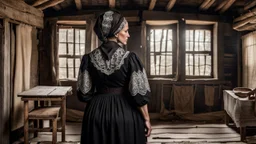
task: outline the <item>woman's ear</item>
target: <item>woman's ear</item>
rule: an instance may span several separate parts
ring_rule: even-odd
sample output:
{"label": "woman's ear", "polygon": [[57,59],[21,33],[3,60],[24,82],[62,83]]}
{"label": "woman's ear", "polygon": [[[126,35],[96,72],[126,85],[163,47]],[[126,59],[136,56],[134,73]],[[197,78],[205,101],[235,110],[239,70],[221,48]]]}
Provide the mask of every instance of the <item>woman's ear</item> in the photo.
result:
{"label": "woman's ear", "polygon": [[117,39],[118,35],[118,34],[116,34],[115,36]]}

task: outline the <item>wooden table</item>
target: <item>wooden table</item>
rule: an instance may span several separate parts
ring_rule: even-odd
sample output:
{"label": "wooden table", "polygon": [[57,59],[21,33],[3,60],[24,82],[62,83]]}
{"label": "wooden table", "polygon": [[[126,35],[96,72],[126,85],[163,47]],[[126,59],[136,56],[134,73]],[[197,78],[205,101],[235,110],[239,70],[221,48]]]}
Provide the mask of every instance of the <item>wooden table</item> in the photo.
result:
{"label": "wooden table", "polygon": [[[21,97],[21,100],[24,101],[24,143],[27,144],[28,144],[28,132],[29,134],[28,118],[29,110],[28,101],[61,101],[61,121],[62,125],[61,129],[58,129],[58,131],[62,132],[62,140],[64,143],[65,139],[65,134],[66,114],[66,96],[71,95],[72,93],[72,87],[70,86],[37,86],[33,88],[26,91],[24,91],[18,94],[18,97]],[[37,102],[35,106],[36,108],[37,106]]]}
{"label": "wooden table", "polygon": [[249,126],[256,126],[256,116],[254,115],[255,111],[254,108],[255,104],[255,100],[249,100],[247,96],[247,98],[241,98],[235,95],[233,91],[229,90],[224,90],[223,93],[224,104],[224,108],[226,112],[226,117],[225,122],[228,126],[229,122],[229,117],[232,119],[236,126],[236,127],[240,128],[240,131],[241,141],[245,141],[246,139],[246,127]]}

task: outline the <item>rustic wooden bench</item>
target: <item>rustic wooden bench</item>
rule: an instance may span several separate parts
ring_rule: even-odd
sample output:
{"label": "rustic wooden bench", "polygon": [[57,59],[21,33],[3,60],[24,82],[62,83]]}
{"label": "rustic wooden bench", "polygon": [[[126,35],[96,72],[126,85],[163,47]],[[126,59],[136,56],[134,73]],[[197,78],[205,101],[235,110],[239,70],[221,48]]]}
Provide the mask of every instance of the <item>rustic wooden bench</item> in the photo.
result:
{"label": "rustic wooden bench", "polygon": [[36,129],[34,125],[33,127],[28,129],[29,132],[37,132],[37,133],[42,131],[47,132],[51,132],[52,130],[52,144],[56,144],[57,142],[57,121],[59,116],[60,108],[61,107],[41,107],[37,108],[28,113],[28,119],[31,120],[48,120],[52,121],[52,128],[50,125],[49,128],[39,128],[38,126]]}

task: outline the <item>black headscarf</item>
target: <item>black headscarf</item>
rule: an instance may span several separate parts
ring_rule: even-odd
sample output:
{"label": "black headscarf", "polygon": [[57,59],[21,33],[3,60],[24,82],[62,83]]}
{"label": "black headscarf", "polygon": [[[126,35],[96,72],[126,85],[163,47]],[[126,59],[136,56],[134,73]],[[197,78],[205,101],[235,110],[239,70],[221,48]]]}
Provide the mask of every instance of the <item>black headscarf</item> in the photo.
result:
{"label": "black headscarf", "polygon": [[127,22],[125,18],[117,11],[111,10],[105,12],[98,17],[94,27],[94,30],[98,37],[103,43],[106,42],[107,42],[107,38],[109,38],[113,37],[119,32],[123,29],[124,26]]}
{"label": "black headscarf", "polygon": [[121,31],[124,27],[127,22],[125,18],[117,11],[111,10],[109,10],[100,15],[97,19],[95,24],[94,29],[95,32],[98,37],[103,43],[100,47],[101,50],[105,57],[109,60],[113,54],[116,50],[116,49],[120,47],[117,43],[112,41],[108,41],[108,38],[115,37],[115,35]]}

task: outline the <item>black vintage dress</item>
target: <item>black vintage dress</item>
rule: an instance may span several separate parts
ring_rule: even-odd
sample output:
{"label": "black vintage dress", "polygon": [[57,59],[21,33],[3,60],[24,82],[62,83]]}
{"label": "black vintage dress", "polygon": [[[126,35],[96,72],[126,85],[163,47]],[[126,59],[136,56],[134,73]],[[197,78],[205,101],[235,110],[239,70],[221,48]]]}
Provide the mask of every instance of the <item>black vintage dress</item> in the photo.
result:
{"label": "black vintage dress", "polygon": [[145,135],[145,125],[143,117],[137,108],[149,103],[150,88],[146,74],[141,62],[134,52],[126,51],[114,42],[109,42],[102,45],[89,54],[84,55],[81,63],[78,81],[78,87],[77,91],[79,100],[87,103],[84,113],[81,137],[81,144],[144,144],[148,141]]}

